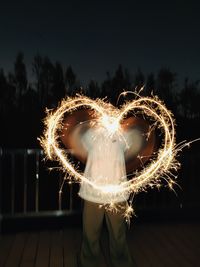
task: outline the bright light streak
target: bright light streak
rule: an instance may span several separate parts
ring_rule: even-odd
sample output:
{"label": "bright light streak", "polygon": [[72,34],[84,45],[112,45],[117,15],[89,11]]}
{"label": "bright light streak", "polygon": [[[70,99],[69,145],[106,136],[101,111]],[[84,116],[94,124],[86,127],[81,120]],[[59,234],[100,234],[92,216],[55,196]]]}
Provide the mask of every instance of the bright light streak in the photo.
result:
{"label": "bright light streak", "polygon": [[119,119],[115,117],[112,117],[106,114],[104,114],[101,118],[100,123],[101,121],[101,123],[108,131],[108,133],[112,135],[113,134],[118,130],[120,126],[119,121]]}
{"label": "bright light streak", "polygon": [[[105,102],[101,99],[93,100],[85,96],[79,95],[73,98],[68,98],[63,100],[58,108],[53,112],[49,112],[45,120],[45,126],[44,135],[40,140],[41,144],[44,149],[47,158],[58,161],[62,167],[68,174],[68,181],[71,182],[71,177],[75,178],[75,181],[88,183],[96,189],[97,189],[100,194],[110,193],[111,198],[107,209],[115,210],[117,206],[112,200],[112,196],[113,192],[119,194],[127,193],[134,195],[142,191],[146,191],[148,187],[152,188],[155,187],[159,188],[162,183],[162,179],[166,181],[171,190],[176,183],[175,180],[177,176],[173,174],[180,168],[180,164],[177,160],[177,154],[181,151],[183,147],[188,146],[191,142],[183,142],[177,146],[175,139],[175,131],[173,115],[166,107],[162,101],[157,96],[147,97],[142,97],[135,92],[136,99],[126,103],[119,110],[110,104]],[[65,150],[61,149],[58,141],[59,137],[59,130],[62,129],[62,123],[65,114],[70,113],[81,107],[84,108],[88,108],[95,112],[97,118],[98,124],[104,127],[108,130],[108,137],[117,131],[121,135],[121,124],[130,112],[134,112],[145,116],[153,122],[163,134],[164,137],[161,145],[157,152],[157,157],[152,158],[149,164],[143,168],[140,172],[134,172],[131,179],[117,185],[100,186],[91,181],[78,171],[75,166],[71,163]],[[134,212],[130,202],[124,213],[124,216],[128,221]],[[127,91],[122,94],[125,95]]]}

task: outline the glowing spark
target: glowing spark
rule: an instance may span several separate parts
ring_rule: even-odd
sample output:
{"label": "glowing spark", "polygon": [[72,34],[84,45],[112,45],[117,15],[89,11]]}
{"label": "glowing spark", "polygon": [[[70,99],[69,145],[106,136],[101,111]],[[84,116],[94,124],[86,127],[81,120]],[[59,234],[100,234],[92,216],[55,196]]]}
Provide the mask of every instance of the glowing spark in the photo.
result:
{"label": "glowing spark", "polygon": [[[154,187],[161,188],[161,179],[165,179],[170,189],[172,189],[176,178],[171,172],[173,170],[177,171],[180,165],[176,158],[178,153],[186,146],[188,146],[194,141],[187,143],[184,141],[177,146],[175,140],[175,135],[174,120],[171,113],[157,96],[147,97],[140,97],[139,93],[134,93],[136,97],[135,100],[125,103],[120,110],[102,100],[98,99],[95,101],[87,97],[79,95],[73,98],[68,98],[62,101],[60,105],[55,112],[48,112],[48,115],[45,121],[46,128],[44,132],[44,136],[40,140],[41,144],[44,149],[46,155],[50,160],[54,159],[58,161],[62,167],[68,174],[68,178],[69,183],[72,176],[76,181],[90,184],[92,187],[98,190],[99,194],[110,193],[110,198],[109,209],[113,210],[117,209],[112,197],[113,193],[121,194],[126,193],[131,194],[135,194],[141,191],[145,191],[148,187],[152,188]],[[95,112],[97,118],[98,124],[104,127],[108,130],[108,137],[116,132],[121,134],[121,124],[131,110],[146,116],[154,122],[154,126],[159,128],[162,132],[164,136],[163,141],[157,153],[157,158],[152,158],[149,164],[143,168],[140,172],[136,171],[132,174],[133,178],[128,181],[122,182],[117,185],[112,185],[100,186],[91,181],[78,171],[75,166],[71,163],[65,150],[60,148],[58,140],[59,138],[59,130],[62,129],[62,122],[65,114],[71,113],[80,107],[84,108],[88,108]],[[127,221],[133,215],[133,208],[129,205],[124,214]],[[147,134],[147,138],[152,130],[150,128]],[[123,91],[122,95],[126,95],[128,93]]]}
{"label": "glowing spark", "polygon": [[127,205],[127,207],[124,213],[124,217],[127,223],[130,224],[130,219],[134,214],[134,210],[132,206],[131,205]]}

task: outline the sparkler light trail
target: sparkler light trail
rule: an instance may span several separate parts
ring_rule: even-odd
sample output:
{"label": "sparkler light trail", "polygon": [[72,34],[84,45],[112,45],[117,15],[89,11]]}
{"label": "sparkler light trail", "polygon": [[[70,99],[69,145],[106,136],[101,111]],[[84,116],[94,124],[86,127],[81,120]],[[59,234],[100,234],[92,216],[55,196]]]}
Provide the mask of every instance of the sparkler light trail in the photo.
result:
{"label": "sparkler light trail", "polygon": [[[152,188],[161,186],[164,179],[171,190],[176,183],[177,171],[180,167],[180,163],[177,160],[177,155],[183,147],[191,144],[184,142],[176,146],[174,120],[172,113],[168,110],[164,104],[157,96],[147,97],[143,97],[135,93],[136,99],[126,103],[119,109],[101,99],[93,100],[85,96],[79,95],[73,98],[68,98],[63,100],[58,108],[53,112],[49,111],[45,121],[45,126],[44,135],[40,140],[42,146],[48,159],[58,161],[62,171],[68,174],[68,178],[64,178],[70,182],[83,182],[90,185],[97,191],[99,195],[103,195],[109,193],[109,203],[106,205],[108,209],[114,210],[118,210],[118,204],[115,204],[114,199],[116,195],[122,195],[127,194],[131,196],[124,212],[124,216],[128,221],[134,212],[132,206],[133,196],[142,191],[146,191],[148,187]],[[73,113],[81,109],[88,110],[89,115],[89,122],[85,119],[87,127],[97,127],[106,129],[107,134],[106,138],[110,138],[114,133],[123,139],[129,123],[130,115],[134,118],[139,116],[152,122],[145,136],[147,140],[151,137],[153,129],[157,128],[163,133],[163,141],[155,154],[146,156],[138,154],[138,158],[142,164],[147,160],[145,157],[149,159],[147,164],[139,171],[136,169],[127,175],[130,179],[123,180],[117,184],[108,184],[100,185],[84,176],[70,159],[69,155],[72,153],[80,159],[88,156],[82,155],[76,149],[69,151],[61,147],[60,139],[62,139],[63,127],[70,132],[70,124],[63,123],[67,115],[73,115]]]}

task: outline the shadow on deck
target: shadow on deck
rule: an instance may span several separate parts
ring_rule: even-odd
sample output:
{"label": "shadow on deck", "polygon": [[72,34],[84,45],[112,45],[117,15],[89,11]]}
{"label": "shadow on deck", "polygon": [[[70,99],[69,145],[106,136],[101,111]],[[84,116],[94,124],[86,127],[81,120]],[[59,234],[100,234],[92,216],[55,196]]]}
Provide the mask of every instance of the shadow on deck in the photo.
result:
{"label": "shadow on deck", "polygon": [[[164,266],[171,267],[196,267],[200,266],[199,260],[200,250],[200,224],[188,222],[186,223],[175,222],[171,223],[153,223],[148,222],[144,223],[132,223],[127,236],[131,253],[139,267],[160,267]],[[69,227],[55,230],[30,231],[14,233],[8,233],[0,235],[0,266],[3,267],[63,267],[76,267],[76,254],[80,246],[81,240],[81,227]],[[103,252],[105,257],[105,265],[101,267],[111,267],[106,262],[108,262],[108,239],[106,230],[103,228],[102,237]]]}

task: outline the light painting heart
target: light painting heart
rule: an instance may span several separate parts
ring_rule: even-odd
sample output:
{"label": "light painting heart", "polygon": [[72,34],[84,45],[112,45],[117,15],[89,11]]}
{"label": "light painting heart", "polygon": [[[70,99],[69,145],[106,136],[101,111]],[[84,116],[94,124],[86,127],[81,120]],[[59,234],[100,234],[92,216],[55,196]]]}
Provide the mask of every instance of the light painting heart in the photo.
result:
{"label": "light painting heart", "polygon": [[[156,186],[160,187],[164,178],[171,190],[176,182],[175,183],[176,176],[174,173],[180,166],[180,165],[176,158],[178,152],[187,144],[183,143],[178,147],[176,146],[175,137],[174,120],[171,113],[162,102],[156,97],[142,97],[136,94],[136,99],[126,103],[119,109],[101,99],[93,100],[85,96],[79,95],[73,98],[68,98],[63,100],[58,108],[53,112],[48,112],[45,122],[46,127],[44,132],[44,136],[40,139],[41,144],[47,156],[51,160],[57,160],[60,164],[62,169],[68,174],[67,178],[70,182],[75,180],[75,181],[87,183],[97,190],[99,194],[110,193],[110,199],[108,209],[118,209],[112,199],[113,194],[124,194],[126,193],[132,195],[130,202],[124,214],[125,218],[127,219],[132,215],[133,211],[132,207],[131,207],[133,196],[139,192]],[[70,151],[66,152],[66,150],[60,147],[60,135],[63,129],[64,116],[67,114],[73,114],[79,108],[91,110],[95,119],[95,122],[107,129],[108,137],[117,132],[120,136],[122,133],[122,126],[128,115],[131,113],[133,117],[136,116],[141,115],[152,122],[153,127],[157,127],[163,134],[163,138],[162,143],[156,152],[156,153],[149,162],[142,170],[138,171],[137,170],[130,174],[131,178],[116,185],[101,186],[93,182],[83,175],[70,160]],[[146,138],[150,136],[152,130],[152,126],[148,131]],[[139,155],[140,162],[145,161],[144,157]],[[90,122],[91,127],[94,122]]]}

